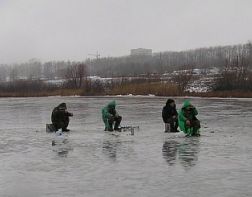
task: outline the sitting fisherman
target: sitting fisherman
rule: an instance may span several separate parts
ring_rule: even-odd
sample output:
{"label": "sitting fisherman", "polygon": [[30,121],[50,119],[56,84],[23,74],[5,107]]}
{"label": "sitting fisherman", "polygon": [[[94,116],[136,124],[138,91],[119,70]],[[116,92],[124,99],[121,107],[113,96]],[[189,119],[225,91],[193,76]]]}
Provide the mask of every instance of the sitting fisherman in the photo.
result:
{"label": "sitting fisherman", "polygon": [[69,117],[72,116],[73,116],[73,114],[68,112],[67,110],[66,103],[61,103],[61,104],[54,108],[54,109],[51,116],[51,120],[54,127],[57,132],[60,129],[62,129],[62,131],[69,131],[69,129],[67,129],[69,122]]}
{"label": "sitting fisherman", "polygon": [[200,122],[196,117],[198,114],[198,112],[196,108],[187,100],[184,103],[182,108],[179,113],[179,126],[182,131],[188,136],[200,136],[200,130],[199,132],[200,126]]}
{"label": "sitting fisherman", "polygon": [[175,101],[172,99],[168,99],[165,106],[163,108],[162,113],[162,117],[165,124],[165,132],[180,132],[177,130],[178,126],[178,113],[177,113]]}
{"label": "sitting fisherman", "polygon": [[[117,112],[115,108],[116,107],[116,103],[115,101],[111,101],[107,106],[102,109],[102,118],[105,125],[105,131],[114,131],[112,130],[120,131],[120,128],[119,128],[122,118]],[[114,129],[113,127],[114,125]]]}

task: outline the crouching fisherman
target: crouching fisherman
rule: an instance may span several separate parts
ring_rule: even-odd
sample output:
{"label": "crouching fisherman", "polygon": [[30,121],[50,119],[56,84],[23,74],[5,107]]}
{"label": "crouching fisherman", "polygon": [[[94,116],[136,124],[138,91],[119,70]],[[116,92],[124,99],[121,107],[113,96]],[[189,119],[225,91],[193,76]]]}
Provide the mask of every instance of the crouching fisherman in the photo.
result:
{"label": "crouching fisherman", "polygon": [[200,122],[196,117],[198,114],[198,112],[196,108],[187,100],[184,103],[182,108],[179,113],[179,126],[182,131],[188,136],[200,136],[200,130],[199,132],[200,126]]}
{"label": "crouching fisherman", "polygon": [[57,132],[60,129],[62,129],[62,131],[69,131],[69,129],[67,129],[69,122],[69,117],[72,116],[73,116],[73,114],[68,112],[67,110],[66,103],[61,103],[61,104],[54,108],[51,116],[51,120],[54,127]]}
{"label": "crouching fisherman", "polygon": [[[111,101],[107,106],[102,109],[102,118],[105,125],[105,131],[114,131],[112,130],[120,131],[120,128],[119,128],[122,118],[117,112],[115,108],[116,108],[116,103],[115,101]],[[114,129],[113,127],[114,125]]]}
{"label": "crouching fisherman", "polygon": [[175,101],[172,99],[168,99],[165,106],[163,108],[162,113],[162,117],[165,124],[165,132],[180,132],[177,130],[178,126],[178,113],[177,113]]}

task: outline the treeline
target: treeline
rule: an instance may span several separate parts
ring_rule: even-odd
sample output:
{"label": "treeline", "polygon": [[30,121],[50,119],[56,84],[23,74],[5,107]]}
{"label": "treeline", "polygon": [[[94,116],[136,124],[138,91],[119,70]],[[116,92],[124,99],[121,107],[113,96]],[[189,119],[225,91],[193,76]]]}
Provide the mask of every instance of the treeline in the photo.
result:
{"label": "treeline", "polygon": [[8,82],[4,82],[0,83],[0,96],[2,97],[6,96],[10,97],[21,96],[45,96],[49,95],[54,91],[58,89],[58,87],[44,83],[43,81],[37,80],[18,80],[16,81]]}
{"label": "treeline", "polygon": [[62,61],[53,61],[42,63],[38,60],[36,59],[32,59],[27,62],[19,64],[14,64],[8,65],[4,64],[0,65],[0,81],[14,81],[22,79],[31,80],[35,80],[46,79],[51,80],[55,79],[59,79],[65,78],[67,68],[73,64],[77,63],[78,62]]}
{"label": "treeline", "polygon": [[64,79],[69,66],[81,63],[87,65],[87,75],[95,75],[103,77],[137,76],[145,74],[156,73],[162,74],[171,72],[171,71],[183,69],[184,65],[190,65],[196,68],[208,68],[210,67],[225,68],[226,64],[236,57],[241,55],[249,61],[249,67],[251,70],[252,54],[252,44],[250,43],[237,45],[217,47],[203,48],[192,50],[177,52],[166,52],[156,53],[151,56],[136,56],[114,57],[107,57],[95,59],[88,59],[82,62],[60,61],[52,61],[41,63],[39,60],[33,59],[25,63],[8,65],[0,65],[0,81],[14,81],[18,79],[45,79],[49,80],[58,79]]}
{"label": "treeline", "polygon": [[[34,58],[26,63],[10,65],[0,65],[0,96],[37,96],[60,95],[71,95],[76,94],[81,95],[136,94],[153,94],[162,96],[169,95],[184,95],[189,94],[186,90],[189,83],[196,79],[193,75],[193,68],[210,68],[214,67],[221,68],[221,73],[215,78],[212,89],[215,92],[233,91],[252,92],[252,43],[232,46],[205,48],[179,52],[166,52],[155,54],[152,56],[132,56],[113,58],[103,58],[91,60],[89,59],[83,62],[58,61],[54,61],[42,63]],[[104,81],[98,79],[94,80],[87,77],[91,75],[97,75],[103,77],[116,77],[118,78]],[[166,79],[162,79],[161,74],[166,73],[170,73],[175,70],[181,70],[181,72]],[[61,80],[60,84],[55,83],[55,79]]]}
{"label": "treeline", "polygon": [[184,66],[189,65],[193,66],[195,68],[207,68],[211,67],[224,68],[227,62],[230,62],[234,58],[241,55],[245,58],[249,60],[249,65],[251,69],[252,55],[252,44],[250,43],[244,44],[231,46],[217,47],[203,48],[192,50],[177,52],[168,52],[156,53],[151,56],[129,56],[114,58],[109,57],[86,61],[91,74],[105,77],[122,76],[138,76],[142,74],[155,73],[160,73],[160,74],[182,69]]}
{"label": "treeline", "polygon": [[[69,62],[63,69],[62,67],[58,70],[61,77],[60,83],[55,83],[55,81],[45,80],[45,78],[40,78],[39,74],[35,75],[35,71],[33,77],[27,78],[25,71],[21,71],[24,75],[21,77],[16,75],[12,79],[12,77],[8,80],[2,80],[0,83],[0,96],[37,96],[60,95],[65,95],[78,94],[87,89],[87,84],[89,84],[87,78],[87,66],[83,63],[78,63]],[[18,69],[22,68],[26,68],[27,65],[21,65]],[[42,69],[37,69],[39,70],[35,70],[37,74]],[[41,68],[41,64],[36,64],[40,66],[34,68]],[[49,79],[56,79],[54,78],[46,78]],[[12,72],[9,73],[12,74]]]}
{"label": "treeline", "polygon": [[220,77],[216,78],[213,89],[215,91],[252,91],[252,80],[251,59],[248,58],[245,54],[241,52],[241,53],[234,57],[228,61],[226,61],[226,64],[222,71]]}

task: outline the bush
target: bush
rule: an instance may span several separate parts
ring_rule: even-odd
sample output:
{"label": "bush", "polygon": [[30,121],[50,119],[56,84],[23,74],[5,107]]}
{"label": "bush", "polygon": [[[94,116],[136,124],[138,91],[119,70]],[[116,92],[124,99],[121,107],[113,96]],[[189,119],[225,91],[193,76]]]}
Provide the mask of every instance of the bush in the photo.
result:
{"label": "bush", "polygon": [[111,89],[108,93],[108,94],[115,95],[126,95],[130,94],[137,95],[147,95],[152,94],[158,96],[178,96],[179,94],[179,90],[177,86],[178,85],[165,83],[159,82],[155,82],[153,83],[145,83],[135,84],[133,83],[129,84],[125,84],[117,86]]}

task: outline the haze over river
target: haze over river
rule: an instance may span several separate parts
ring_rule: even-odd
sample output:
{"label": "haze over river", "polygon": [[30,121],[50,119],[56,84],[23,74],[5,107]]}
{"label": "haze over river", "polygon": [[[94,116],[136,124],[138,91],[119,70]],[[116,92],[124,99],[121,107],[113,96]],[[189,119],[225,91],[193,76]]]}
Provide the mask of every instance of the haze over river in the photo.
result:
{"label": "haze over river", "polygon": [[[186,138],[183,133],[171,134],[165,134],[161,114],[162,108],[167,98],[151,97],[49,97],[45,98],[0,98],[0,197],[42,197],[46,196],[55,197],[154,197],[201,197],[208,196],[235,197],[252,196],[252,99],[214,99],[190,98],[191,102],[197,107],[202,126],[201,137]],[[63,151],[51,145],[54,134],[45,132],[45,124],[50,122],[51,110],[61,102],[67,102],[68,110],[75,115],[71,118],[69,128],[71,132],[66,137],[69,142]],[[130,125],[140,126],[140,130],[135,132],[134,136],[123,134],[117,136],[103,132],[104,128],[101,118],[101,108],[114,99],[118,102],[117,110],[123,117],[122,126]],[[177,108],[181,107],[184,98],[176,98]]]}

